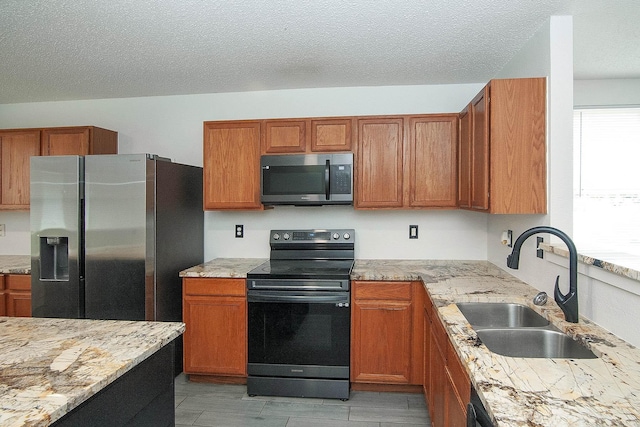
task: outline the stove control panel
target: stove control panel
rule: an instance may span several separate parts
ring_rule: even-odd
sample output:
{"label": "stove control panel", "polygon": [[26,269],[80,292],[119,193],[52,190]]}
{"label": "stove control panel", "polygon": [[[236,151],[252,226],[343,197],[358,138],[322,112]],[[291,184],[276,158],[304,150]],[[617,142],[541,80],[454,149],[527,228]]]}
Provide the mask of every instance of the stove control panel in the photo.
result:
{"label": "stove control panel", "polygon": [[305,230],[271,230],[271,243],[279,243],[281,244],[286,242],[297,243],[319,243],[334,242],[336,243],[353,241],[355,234],[355,229],[335,229],[331,230],[325,229],[309,229]]}

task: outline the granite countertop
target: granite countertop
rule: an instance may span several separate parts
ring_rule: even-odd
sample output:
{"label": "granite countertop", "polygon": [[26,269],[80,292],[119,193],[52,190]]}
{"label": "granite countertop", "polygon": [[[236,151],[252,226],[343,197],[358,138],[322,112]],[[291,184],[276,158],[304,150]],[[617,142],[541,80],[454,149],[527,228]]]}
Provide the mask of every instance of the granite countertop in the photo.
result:
{"label": "granite countertop", "polygon": [[150,356],[184,332],[184,324],[173,322],[157,322],[0,317],[0,413],[0,426],[46,426],[63,416]]}
{"label": "granite countertop", "polygon": [[31,270],[31,260],[30,255],[0,255],[0,274],[30,274]]}
{"label": "granite countertop", "polygon": [[[498,426],[597,426],[640,425],[640,350],[584,318],[577,324],[566,322],[560,308],[552,301],[541,307],[532,304],[532,299],[538,291],[490,263],[479,261],[419,261],[363,260],[356,262],[351,278],[361,280],[415,280],[422,279],[434,303],[458,354],[466,367],[473,385]],[[515,302],[527,305],[546,318],[557,328],[582,341],[597,355],[598,359],[536,359],[507,357],[491,352],[483,345],[478,345],[477,335],[455,304],[457,302]]]}
{"label": "granite countertop", "polygon": [[268,260],[265,258],[218,258],[184,270],[179,273],[180,277],[225,278],[246,278],[246,274],[251,270]]}
{"label": "granite countertop", "polygon": [[[351,276],[352,280],[411,281],[421,280],[428,291],[458,355],[466,368],[474,387],[498,427],[533,426],[610,426],[627,425],[640,426],[640,350],[586,319],[581,318],[579,324],[567,323],[559,307],[552,301],[541,307],[532,304],[532,299],[539,291],[487,261],[361,260],[356,260]],[[455,304],[457,302],[514,302],[527,305],[546,318],[557,328],[582,341],[597,355],[598,359],[534,359],[505,357],[489,351],[484,345],[478,345],[477,335]],[[247,272],[265,259],[218,259],[181,272],[182,277],[246,277]]]}

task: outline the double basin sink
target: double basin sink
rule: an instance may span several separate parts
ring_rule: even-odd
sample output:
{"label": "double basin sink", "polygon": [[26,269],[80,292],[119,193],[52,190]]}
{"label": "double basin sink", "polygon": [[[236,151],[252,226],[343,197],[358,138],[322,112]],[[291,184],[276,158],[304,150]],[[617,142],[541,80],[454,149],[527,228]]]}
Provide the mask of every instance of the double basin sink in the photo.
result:
{"label": "double basin sink", "polygon": [[553,358],[586,359],[598,358],[595,354],[581,343],[556,328],[546,319],[527,306],[513,303],[458,303],[457,306],[476,332],[480,340],[490,351],[504,356],[530,358]]}

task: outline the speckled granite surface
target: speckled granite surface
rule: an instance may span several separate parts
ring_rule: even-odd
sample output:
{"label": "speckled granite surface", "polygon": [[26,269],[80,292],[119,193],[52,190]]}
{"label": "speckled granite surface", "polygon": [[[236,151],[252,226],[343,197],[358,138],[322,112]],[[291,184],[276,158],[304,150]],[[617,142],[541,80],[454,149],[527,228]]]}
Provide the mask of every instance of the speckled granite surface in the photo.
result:
{"label": "speckled granite surface", "polygon": [[31,259],[29,255],[0,255],[0,274],[30,274],[31,268]]}
{"label": "speckled granite surface", "polygon": [[[640,263],[637,258],[626,254],[607,253],[597,254],[595,253],[591,255],[578,254],[578,261],[583,264],[590,265],[600,268],[609,272],[640,281]],[[560,245],[540,243],[540,247],[546,251],[568,258],[570,253],[565,246]],[[606,257],[607,261],[604,260]]]}
{"label": "speckled granite surface", "polygon": [[184,330],[183,323],[26,318],[0,317],[0,426],[46,426],[63,416],[180,335]]}
{"label": "speckled granite surface", "polygon": [[[565,322],[562,312],[552,300],[543,307],[534,306],[531,301],[537,290],[490,263],[484,261],[357,260],[352,273],[352,280],[422,280],[438,309],[438,313],[476,389],[498,427],[533,426],[640,426],[640,350],[623,341],[596,325],[582,318],[578,325]],[[546,318],[557,328],[582,341],[598,355],[599,359],[533,359],[505,357],[491,352],[482,344],[478,345],[477,335],[454,303],[466,301],[491,302],[518,302],[529,306]],[[246,272],[265,260],[243,260],[221,259],[209,261],[188,274],[197,277],[246,277]]]}
{"label": "speckled granite surface", "polygon": [[180,277],[184,277],[239,278],[246,278],[246,274],[254,268],[267,261],[267,259],[257,258],[218,258],[187,269],[180,272]]}

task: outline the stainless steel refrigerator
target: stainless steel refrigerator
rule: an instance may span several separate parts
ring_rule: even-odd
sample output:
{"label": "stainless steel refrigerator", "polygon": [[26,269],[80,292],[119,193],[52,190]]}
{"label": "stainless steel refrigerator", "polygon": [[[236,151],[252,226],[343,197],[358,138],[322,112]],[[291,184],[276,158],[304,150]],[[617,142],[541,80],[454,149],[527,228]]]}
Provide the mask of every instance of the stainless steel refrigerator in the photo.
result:
{"label": "stainless steel refrigerator", "polygon": [[31,211],[32,316],[39,317],[171,321],[182,321],[181,282],[178,271],[203,262],[203,247],[202,168],[180,164],[149,154],[126,155],[56,156],[31,158]]}

